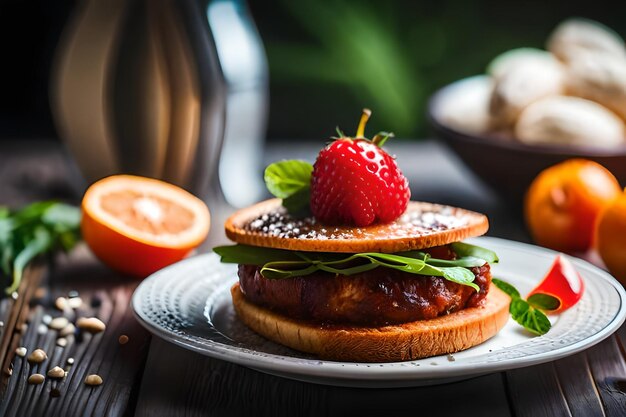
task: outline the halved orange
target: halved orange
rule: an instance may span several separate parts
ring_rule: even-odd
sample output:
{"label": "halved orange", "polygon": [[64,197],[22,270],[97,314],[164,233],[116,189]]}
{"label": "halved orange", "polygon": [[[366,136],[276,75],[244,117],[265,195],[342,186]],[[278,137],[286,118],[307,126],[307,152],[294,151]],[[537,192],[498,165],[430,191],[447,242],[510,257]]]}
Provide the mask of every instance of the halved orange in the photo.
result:
{"label": "halved orange", "polygon": [[164,267],[182,259],[203,242],[209,232],[210,216],[207,206],[199,199],[183,189],[159,180],[129,175],[117,175],[102,179],[91,185],[83,197],[82,206],[83,214],[81,228],[83,238],[97,257],[110,267],[121,272],[138,277],[144,277]]}

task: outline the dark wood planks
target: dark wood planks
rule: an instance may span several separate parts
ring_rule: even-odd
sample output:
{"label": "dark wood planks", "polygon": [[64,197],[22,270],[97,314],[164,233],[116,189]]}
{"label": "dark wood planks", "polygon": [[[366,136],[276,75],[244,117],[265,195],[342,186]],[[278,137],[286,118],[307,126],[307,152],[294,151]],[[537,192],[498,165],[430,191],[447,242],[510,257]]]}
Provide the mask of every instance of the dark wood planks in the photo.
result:
{"label": "dark wood planks", "polygon": [[591,371],[604,407],[605,413],[607,417],[621,417],[626,416],[626,394],[624,390],[626,387],[626,364],[617,336],[611,336],[609,339],[587,350],[586,353]]}
{"label": "dark wood planks", "polygon": [[290,416],[400,415],[424,415],[467,416],[470,409],[472,415],[505,417],[510,416],[505,390],[500,374],[493,374],[465,381],[428,387],[388,389],[358,389],[326,386],[294,381],[265,374],[249,369],[189,352],[154,337],[144,373],[140,396],[136,411],[138,417],[177,416]]}
{"label": "dark wood planks", "polygon": [[[28,328],[19,343],[31,352],[37,348],[45,349],[49,359],[39,365],[31,365],[26,359],[9,352],[13,360],[13,374],[8,381],[8,388],[0,406],[0,416],[95,416],[108,415],[119,416],[132,412],[149,345],[150,336],[135,320],[129,305],[130,299],[137,282],[118,277],[97,264],[85,251],[79,249],[70,262],[66,262],[51,276],[49,293],[31,310]],[[72,321],[79,317],[98,317],[108,325],[104,332],[92,335],[86,332],[79,332],[66,338],[67,346],[57,346],[58,333],[44,324],[44,315],[68,317]],[[68,311],[62,312],[54,308],[54,300],[59,296],[67,296],[71,290],[77,290],[85,303],[75,313]],[[48,378],[43,385],[31,385],[27,383],[28,376],[37,372],[45,375],[53,366],[60,366],[69,372],[62,381],[54,381]],[[100,387],[90,387],[84,384],[85,377],[91,373],[100,375],[105,381]],[[123,334],[128,335],[130,341],[122,346],[117,339]],[[66,360],[70,357],[74,358],[74,364],[70,366]]]}
{"label": "dark wood planks", "polygon": [[18,343],[26,320],[29,312],[29,303],[41,281],[45,271],[43,265],[29,266],[24,272],[21,282],[14,296],[5,297],[4,293],[0,302],[0,320],[2,324],[0,327],[0,368],[2,371],[0,375],[0,396],[4,393],[8,383],[8,379],[12,372],[11,355]]}

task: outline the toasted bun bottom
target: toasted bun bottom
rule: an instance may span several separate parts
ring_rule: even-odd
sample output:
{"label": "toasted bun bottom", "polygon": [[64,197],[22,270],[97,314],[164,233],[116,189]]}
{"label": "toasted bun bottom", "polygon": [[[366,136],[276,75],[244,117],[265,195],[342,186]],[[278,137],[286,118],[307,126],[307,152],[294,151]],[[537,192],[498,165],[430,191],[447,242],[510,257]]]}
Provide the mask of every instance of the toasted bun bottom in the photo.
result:
{"label": "toasted bun bottom", "polygon": [[231,289],[231,293],[235,310],[239,318],[252,330],[271,340],[299,351],[315,354],[323,359],[342,361],[365,362],[389,362],[404,361],[456,352],[470,348],[481,343],[497,334],[507,322],[509,314],[508,310],[510,299],[507,295],[492,285],[483,307],[469,308],[451,314],[433,319],[375,328],[329,325],[321,325],[292,319],[246,301],[237,282]]}

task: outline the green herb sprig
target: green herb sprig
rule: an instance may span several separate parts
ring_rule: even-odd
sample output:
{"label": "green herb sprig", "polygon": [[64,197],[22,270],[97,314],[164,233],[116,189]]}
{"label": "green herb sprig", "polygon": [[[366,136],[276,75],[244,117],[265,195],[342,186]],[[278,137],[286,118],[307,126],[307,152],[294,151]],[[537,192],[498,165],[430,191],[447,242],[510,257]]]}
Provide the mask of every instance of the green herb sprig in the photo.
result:
{"label": "green herb sprig", "polygon": [[511,301],[509,309],[512,318],[523,327],[530,332],[536,335],[542,335],[547,333],[551,329],[551,324],[547,317],[541,310],[554,310],[555,302],[559,303],[557,299],[548,295],[542,294],[542,297],[535,297],[532,299],[524,300],[517,289],[512,285],[495,277],[492,280],[493,284],[511,297]]}
{"label": "green herb sprig", "polygon": [[8,278],[3,285],[7,294],[13,293],[19,287],[25,267],[37,256],[59,249],[69,251],[80,239],[80,226],[81,214],[79,209],[73,206],[53,201],[45,201],[31,204],[17,211],[12,211],[5,207],[0,207],[0,268],[4,276]]}
{"label": "green herb sprig", "polygon": [[264,174],[264,179],[268,190],[274,196],[283,199],[282,203],[289,213],[293,215],[305,215],[309,214],[310,189],[311,177],[313,167],[309,162],[298,160],[287,160],[273,163],[267,167]]}
{"label": "green herb sprig", "polygon": [[413,274],[442,277],[447,280],[472,287],[479,292],[479,287],[473,283],[475,276],[468,268],[483,266],[486,262],[495,263],[499,260],[494,252],[480,247],[464,243],[453,243],[452,248],[459,257],[454,260],[448,260],[432,258],[429,254],[418,251],[411,251],[392,254],[375,253],[371,252],[351,254],[291,251],[242,245],[223,246],[212,249],[221,257],[221,262],[254,265],[261,266],[261,274],[267,279],[284,279],[309,275],[317,271],[323,271],[343,275],[352,275],[368,271],[380,267],[394,269]]}

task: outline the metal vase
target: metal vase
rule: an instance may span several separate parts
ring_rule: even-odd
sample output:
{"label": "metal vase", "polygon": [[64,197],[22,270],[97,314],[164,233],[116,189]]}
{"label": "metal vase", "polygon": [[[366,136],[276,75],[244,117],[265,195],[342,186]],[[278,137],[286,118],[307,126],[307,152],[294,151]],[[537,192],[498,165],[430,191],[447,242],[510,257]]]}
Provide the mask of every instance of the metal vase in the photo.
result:
{"label": "metal vase", "polygon": [[58,131],[86,180],[90,182],[112,174],[127,173],[162,179],[180,186],[205,199],[220,191],[217,182],[218,163],[224,135],[226,100],[226,88],[213,37],[208,25],[203,4],[193,0],[82,0],[63,33],[56,55],[51,82],[51,106]]}

